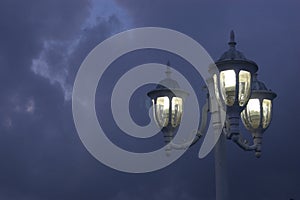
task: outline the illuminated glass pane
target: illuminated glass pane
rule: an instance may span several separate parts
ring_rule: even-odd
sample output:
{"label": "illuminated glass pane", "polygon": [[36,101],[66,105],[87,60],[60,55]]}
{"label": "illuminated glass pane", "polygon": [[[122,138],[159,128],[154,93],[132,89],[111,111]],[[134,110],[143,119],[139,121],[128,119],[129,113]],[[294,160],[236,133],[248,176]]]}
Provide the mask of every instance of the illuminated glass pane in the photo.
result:
{"label": "illuminated glass pane", "polygon": [[156,107],[154,99],[152,99],[152,106],[153,104],[152,108],[153,112],[153,117],[157,124],[158,124],[156,118]]}
{"label": "illuminated glass pane", "polygon": [[241,113],[241,118],[244,125],[247,129],[250,129],[251,126],[249,121],[248,118],[247,113],[245,108]]}
{"label": "illuminated glass pane", "polygon": [[226,104],[226,105],[231,106],[233,105],[235,101],[236,85],[236,75],[234,70],[224,70],[226,71],[221,71],[220,76],[220,85],[222,96]]}
{"label": "illuminated glass pane", "polygon": [[247,102],[250,96],[251,80],[251,76],[250,72],[242,70],[239,73],[239,96],[239,104],[240,106],[244,106]]}
{"label": "illuminated glass pane", "polygon": [[271,119],[271,114],[272,104],[271,100],[267,99],[264,99],[263,102],[262,106],[263,110],[263,114],[262,123],[263,128],[267,128],[269,126]]}
{"label": "illuminated glass pane", "polygon": [[215,73],[213,76],[214,85],[215,95],[218,102],[220,102],[219,92],[218,85],[218,81],[217,76]]}
{"label": "illuminated glass pane", "polygon": [[177,127],[180,123],[182,115],[183,110],[183,106],[182,99],[178,97],[173,97],[172,100],[172,108],[171,123],[173,127]]}
{"label": "illuminated glass pane", "polygon": [[169,98],[166,96],[162,97],[158,97],[156,101],[155,110],[155,117],[157,124],[161,127],[166,127],[168,125],[169,117],[169,106],[170,108],[169,102]]}
{"label": "illuminated glass pane", "polygon": [[250,99],[248,102],[246,109],[246,114],[248,118],[250,124],[252,128],[258,128],[260,124],[260,103],[259,99]]}

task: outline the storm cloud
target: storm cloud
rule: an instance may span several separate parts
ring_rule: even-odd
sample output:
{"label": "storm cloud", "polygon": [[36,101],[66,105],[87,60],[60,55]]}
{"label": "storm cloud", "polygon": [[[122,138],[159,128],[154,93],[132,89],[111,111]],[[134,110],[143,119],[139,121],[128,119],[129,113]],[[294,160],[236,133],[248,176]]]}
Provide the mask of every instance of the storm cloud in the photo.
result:
{"label": "storm cloud", "polygon": [[[255,61],[259,67],[259,77],[267,86],[278,94],[274,104],[274,112],[272,124],[264,135],[262,158],[256,159],[252,153],[244,152],[228,140],[227,144],[230,199],[247,199],[277,200],[293,198],[300,198],[299,125],[299,95],[300,50],[299,1],[218,1],[136,0],[96,1],[80,0],[28,1],[2,0],[0,4],[0,156],[0,198],[8,200],[87,199],[127,200],[143,199],[147,200],[176,199],[180,200],[191,199],[215,199],[214,164],[213,153],[201,161],[197,156],[200,144],[194,146],[186,152],[184,156],[167,168],[147,174],[129,174],[118,172],[103,165],[93,158],[83,146],[76,132],[72,117],[71,100],[72,88],[76,73],[87,54],[99,43],[115,33],[135,27],[152,26],[171,28],[187,34],[202,44],[214,59],[218,59],[227,48],[230,30],[235,30],[238,49],[244,53],[246,57]],[[107,88],[111,88],[113,80],[121,70],[111,71],[111,82],[107,82]],[[136,57],[139,62],[149,61],[151,56],[140,53],[146,57]],[[127,57],[127,64],[133,62],[134,57]],[[161,63],[165,63],[170,56],[166,54],[166,60],[160,58]],[[102,99],[109,99],[108,93]],[[174,60],[175,65],[182,62]],[[152,60],[157,60],[154,55]]]}

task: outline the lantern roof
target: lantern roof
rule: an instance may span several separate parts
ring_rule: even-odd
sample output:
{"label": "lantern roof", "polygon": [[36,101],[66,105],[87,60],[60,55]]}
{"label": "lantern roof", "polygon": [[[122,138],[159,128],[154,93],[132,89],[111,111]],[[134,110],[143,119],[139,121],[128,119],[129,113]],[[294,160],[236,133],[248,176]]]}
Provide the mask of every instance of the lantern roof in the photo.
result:
{"label": "lantern roof", "polygon": [[257,73],[255,73],[253,77],[252,86],[251,85],[252,89],[253,90],[268,90],[264,83],[258,80],[257,77]]}
{"label": "lantern roof", "polygon": [[167,88],[174,89],[180,89],[180,87],[178,83],[178,82],[171,78],[171,74],[172,72],[170,68],[170,62],[168,61],[167,65],[167,69],[165,73],[166,74],[166,78],[160,81],[156,88],[157,89],[163,89]]}
{"label": "lantern roof", "polygon": [[255,64],[256,63],[246,58],[243,53],[237,50],[236,48],[235,35],[233,29],[230,33],[230,41],[228,42],[229,48],[230,49],[225,52],[224,52],[217,62],[233,60],[237,60],[250,62]]}
{"label": "lantern roof", "polygon": [[251,98],[267,98],[273,100],[275,97],[276,99],[277,94],[271,90],[267,88],[265,84],[263,82],[259,81],[257,77],[257,73],[255,73],[253,77],[251,88],[252,91]]}
{"label": "lantern roof", "polygon": [[166,73],[166,78],[160,81],[157,85],[155,89],[147,93],[148,96],[153,99],[157,98],[159,96],[169,96],[169,98],[172,98],[174,96],[180,97],[184,99],[185,97],[189,95],[188,92],[184,91],[185,90],[180,89],[178,82],[171,78],[171,72],[172,74],[170,67],[170,62],[168,62],[167,65],[167,69],[165,73]]}

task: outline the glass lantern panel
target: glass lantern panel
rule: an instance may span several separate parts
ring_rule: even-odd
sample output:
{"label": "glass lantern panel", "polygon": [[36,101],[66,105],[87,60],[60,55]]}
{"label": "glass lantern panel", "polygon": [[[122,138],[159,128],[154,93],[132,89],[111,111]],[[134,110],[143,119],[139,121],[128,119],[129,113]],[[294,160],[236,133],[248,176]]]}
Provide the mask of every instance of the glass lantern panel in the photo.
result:
{"label": "glass lantern panel", "polygon": [[246,110],[245,108],[241,113],[241,118],[244,125],[248,130],[251,128],[250,122],[249,122]]}
{"label": "glass lantern panel", "polygon": [[258,99],[250,99],[248,102],[246,109],[246,114],[248,118],[250,124],[252,128],[258,128],[260,124],[260,100]]}
{"label": "glass lantern panel", "polygon": [[264,129],[268,127],[270,123],[271,119],[271,114],[272,104],[271,100],[267,99],[264,99],[262,104],[263,112],[262,125]]}
{"label": "glass lantern panel", "polygon": [[251,76],[250,72],[242,70],[239,73],[239,99],[238,97],[240,106],[244,106],[246,104],[250,97],[251,81]]}
{"label": "glass lantern panel", "polygon": [[236,75],[234,70],[226,70],[220,72],[220,85],[222,96],[226,104],[226,105],[231,106],[233,105],[235,101],[236,85]]}
{"label": "glass lantern panel", "polygon": [[215,95],[218,102],[220,103],[219,90],[218,86],[218,82],[217,75],[215,74],[213,75],[214,87]]}
{"label": "glass lantern panel", "polygon": [[158,124],[157,120],[156,119],[156,110],[155,112],[156,108],[156,107],[154,99],[152,99],[152,112],[154,120],[155,120],[156,124]]}
{"label": "glass lantern panel", "polygon": [[183,103],[182,98],[178,97],[173,97],[172,100],[172,108],[171,123],[173,127],[177,127],[180,123],[182,115],[183,109]]}
{"label": "glass lantern panel", "polygon": [[169,98],[166,96],[162,97],[158,97],[156,101],[155,110],[155,117],[156,121],[160,128],[161,127],[166,127],[168,125],[169,119],[169,106],[170,108]]}

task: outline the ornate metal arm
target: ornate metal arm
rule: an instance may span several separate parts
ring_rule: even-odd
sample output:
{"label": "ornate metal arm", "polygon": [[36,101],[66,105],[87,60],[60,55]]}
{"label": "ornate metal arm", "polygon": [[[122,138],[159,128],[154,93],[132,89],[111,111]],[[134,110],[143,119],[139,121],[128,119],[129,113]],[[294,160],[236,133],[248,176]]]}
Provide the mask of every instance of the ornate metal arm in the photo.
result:
{"label": "ornate metal arm", "polygon": [[223,132],[225,132],[226,137],[231,140],[235,143],[242,149],[246,151],[255,151],[255,156],[259,158],[261,155],[261,148],[262,134],[260,133],[253,134],[253,143],[251,146],[249,143],[246,139],[244,139],[240,133],[236,134],[230,134],[225,125],[225,127],[223,128]]}
{"label": "ornate metal arm", "polygon": [[[223,129],[223,135],[225,132],[227,139],[231,140],[236,144],[242,149],[246,151],[255,151],[255,156],[259,158],[261,155],[261,149],[262,133],[258,133],[252,134],[253,136],[253,144],[249,144],[247,140],[243,138],[241,134],[236,132],[233,135],[229,130],[229,123],[225,121],[225,125]],[[207,123],[208,113],[210,110],[209,96],[207,93],[207,96],[206,103],[203,105],[201,114],[202,118],[199,129],[197,131],[196,135],[192,138],[190,139],[186,142],[179,144],[175,143],[171,140],[166,147],[166,151],[168,155],[172,149],[179,150],[186,149],[192,146],[199,141],[199,140],[205,133],[205,131],[207,127]]]}

